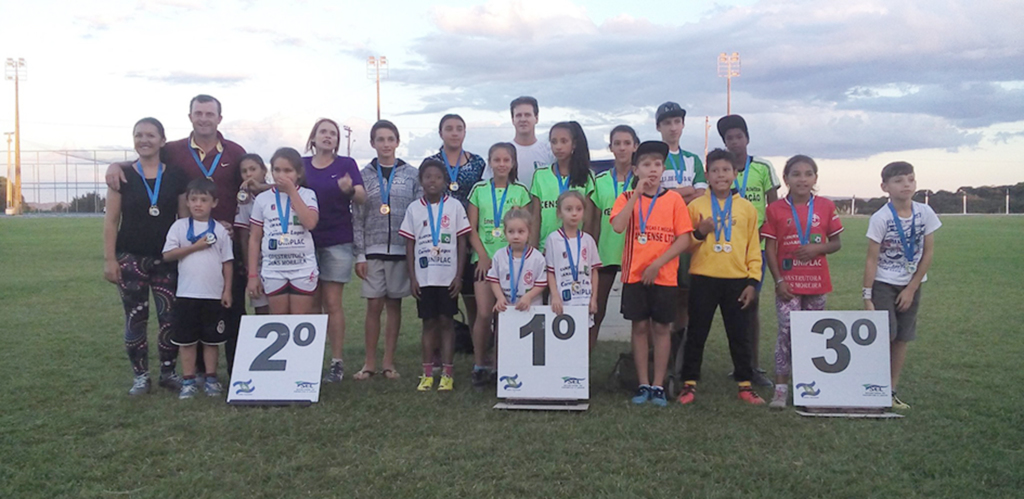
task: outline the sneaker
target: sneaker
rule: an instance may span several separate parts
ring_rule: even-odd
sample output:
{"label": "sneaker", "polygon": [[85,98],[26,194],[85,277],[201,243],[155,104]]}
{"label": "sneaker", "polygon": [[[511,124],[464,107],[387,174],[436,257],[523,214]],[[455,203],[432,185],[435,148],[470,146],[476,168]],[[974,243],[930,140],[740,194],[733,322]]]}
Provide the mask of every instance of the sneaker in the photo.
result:
{"label": "sneaker", "polygon": [[774,410],[782,410],[786,408],[788,400],[788,385],[776,385],[773,398],[768,407]]}
{"label": "sneaker", "polygon": [[684,385],[677,399],[680,404],[685,405],[692,403],[695,399],[695,393],[696,389],[695,385],[685,384]]}
{"label": "sneaker", "polygon": [[667,406],[666,394],[662,387],[652,387],[650,391],[650,400],[652,404],[658,407],[663,407]]}
{"label": "sneaker", "polygon": [[738,393],[738,398],[742,401],[748,403],[752,405],[764,405],[765,403],[763,399],[755,392],[750,388],[741,388]]}
{"label": "sneaker", "polygon": [[770,387],[774,385],[774,384],[762,371],[758,370],[754,370],[752,375],[751,382],[754,386]]}
{"label": "sneaker", "polygon": [[431,376],[421,375],[419,384],[417,390],[422,392],[429,391],[433,388],[434,382],[434,378]]}
{"label": "sneaker", "polygon": [[168,371],[166,372],[161,372],[158,382],[158,386],[175,392],[180,391],[182,386],[182,379],[175,371]]}
{"label": "sneaker", "polygon": [[908,410],[912,407],[898,398],[895,392],[892,392],[892,409],[897,410]]}
{"label": "sneaker", "polygon": [[181,389],[178,397],[180,400],[191,399],[197,395],[199,390],[195,379],[190,380],[183,380]]}
{"label": "sneaker", "polygon": [[127,392],[132,396],[137,396],[149,393],[151,386],[151,381],[147,372],[143,374],[135,375],[132,388]]}
{"label": "sneaker", "polygon": [[223,395],[224,390],[222,386],[219,382],[215,377],[207,378],[204,384],[203,389],[206,395],[210,397],[215,397]]}
{"label": "sneaker", "polygon": [[332,362],[327,372],[323,378],[323,382],[328,383],[337,383],[342,381],[344,376],[344,371],[343,364],[339,362]]}
{"label": "sneaker", "polygon": [[637,390],[635,396],[631,398],[632,403],[637,405],[641,405],[645,403],[651,399],[652,392],[650,387],[645,385],[641,385]]}
{"label": "sneaker", "polygon": [[442,373],[437,391],[452,391],[454,387],[454,382],[453,377]]}
{"label": "sneaker", "polygon": [[483,391],[486,387],[490,380],[489,373],[485,370],[478,370],[476,369],[472,371],[471,380],[472,386],[475,391],[479,392]]}

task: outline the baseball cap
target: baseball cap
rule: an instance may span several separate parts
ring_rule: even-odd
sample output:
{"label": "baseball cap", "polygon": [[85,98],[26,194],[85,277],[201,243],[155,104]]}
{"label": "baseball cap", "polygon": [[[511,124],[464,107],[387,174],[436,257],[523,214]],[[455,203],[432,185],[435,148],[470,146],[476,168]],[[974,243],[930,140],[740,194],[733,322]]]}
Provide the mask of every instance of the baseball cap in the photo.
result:
{"label": "baseball cap", "polygon": [[659,141],[645,141],[639,145],[633,156],[633,163],[636,164],[641,155],[655,153],[661,155],[663,159],[668,157],[669,151],[669,147],[665,142]]}
{"label": "baseball cap", "polygon": [[728,115],[719,119],[717,126],[718,131],[723,140],[726,132],[729,130],[738,128],[738,129],[742,130],[748,141],[749,139],[749,134],[746,122],[742,116],[738,115]]}
{"label": "baseball cap", "polygon": [[663,119],[674,117],[678,116],[685,119],[686,111],[677,103],[669,101],[662,104],[656,109],[656,125],[660,124]]}

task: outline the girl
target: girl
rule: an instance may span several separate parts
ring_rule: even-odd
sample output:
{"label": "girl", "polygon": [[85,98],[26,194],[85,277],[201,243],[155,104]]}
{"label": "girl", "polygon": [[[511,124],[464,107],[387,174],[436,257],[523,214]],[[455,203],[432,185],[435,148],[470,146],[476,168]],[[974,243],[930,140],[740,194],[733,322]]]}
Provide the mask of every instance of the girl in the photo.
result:
{"label": "girl", "polygon": [[[247,154],[241,158],[239,167],[243,181],[237,197],[238,201],[235,219],[233,225],[238,231],[239,235],[238,240],[241,247],[241,256],[244,261],[245,267],[248,268],[250,222],[254,198],[253,192],[262,192],[267,190],[265,183],[267,168],[260,156],[256,154]],[[269,303],[265,295],[261,294],[250,297],[250,302],[257,315],[269,314]]]}
{"label": "girl", "polygon": [[537,199],[539,208],[533,212],[533,230],[530,241],[532,245],[538,245],[542,252],[548,235],[556,230],[559,224],[557,216],[556,201],[561,194],[567,190],[571,189],[580,191],[586,199],[583,225],[590,232],[596,232],[593,215],[596,210],[593,204],[589,199],[594,189],[594,180],[590,170],[590,158],[587,140],[580,125],[575,121],[555,123],[549,134],[551,149],[556,161],[551,165],[537,169],[534,174],[530,193]]}
{"label": "girl", "polygon": [[274,314],[312,314],[313,296],[319,278],[312,238],[309,231],[316,227],[319,219],[319,212],[316,195],[312,190],[300,186],[304,178],[304,168],[299,152],[291,148],[279,148],[270,160],[275,187],[257,196],[252,209],[249,246],[247,294],[257,296],[265,292],[268,297],[270,312]]}
{"label": "girl", "polygon": [[526,311],[532,306],[542,306],[541,295],[547,283],[546,266],[543,256],[528,245],[532,217],[527,210],[517,208],[508,212],[502,220],[509,245],[498,250],[487,275],[487,279],[490,283],[492,292],[496,299],[494,311],[503,312],[511,305],[517,310]]}
{"label": "girl", "polygon": [[779,328],[775,353],[776,373],[775,393],[769,407],[773,409],[786,408],[791,365],[790,342],[790,315],[792,311],[825,310],[826,294],[832,290],[826,255],[837,252],[841,247],[839,235],[843,230],[834,205],[829,199],[814,196],[818,167],[812,158],[798,154],[787,161],[782,174],[790,192],[786,198],[771,203],[766,210],[766,220],[760,231],[766,242],[766,262],[776,282],[776,306]]}
{"label": "girl", "polygon": [[598,175],[595,179],[595,189],[591,196],[597,210],[597,215],[600,219],[598,238],[598,253],[603,266],[598,270],[599,278],[595,280],[597,292],[597,311],[594,317],[594,326],[591,330],[590,343],[590,351],[595,347],[598,333],[605,316],[608,299],[621,263],[626,235],[615,232],[611,225],[611,210],[619,196],[633,189],[632,158],[640,142],[634,129],[626,124],[614,127],[610,134],[610,149],[614,156],[614,167]]}
{"label": "girl", "polygon": [[394,358],[401,322],[401,299],[410,295],[410,280],[406,263],[406,246],[398,232],[407,207],[422,196],[422,189],[418,180],[417,170],[396,157],[395,152],[400,143],[398,129],[391,121],[380,120],[371,127],[371,143],[378,156],[362,169],[361,176],[367,192],[365,204],[353,206],[354,251],[356,258],[355,271],[362,281],[362,296],[368,300],[364,324],[366,352],[364,366],[353,377],[357,380],[367,380],[376,373],[376,354],[383,310],[387,309],[387,319],[382,374],[390,380],[401,377],[395,368]]}
{"label": "girl", "polygon": [[104,279],[118,286],[125,313],[124,337],[127,352],[135,377],[129,395],[142,395],[150,390],[147,331],[149,295],[152,290],[159,326],[158,340],[161,368],[158,385],[174,391],[180,390],[180,380],[175,371],[178,349],[170,340],[176,282],[176,263],[163,262],[162,250],[168,230],[177,218],[187,216],[188,212],[185,196],[186,179],[182,171],[160,162],[160,152],[166,141],[163,125],[155,118],[143,118],[136,123],[133,130],[134,147],[139,156],[136,162],[122,166],[124,178],[117,189],[108,188],[104,221]]}
{"label": "girl", "polygon": [[590,234],[583,233],[580,227],[584,214],[585,198],[577,191],[569,190],[559,196],[557,202],[557,213],[563,224],[561,229],[548,235],[545,254],[547,277],[551,295],[550,305],[556,314],[562,314],[564,305],[589,306],[591,339],[596,335],[594,316],[597,310],[597,296],[593,291],[600,284],[597,270],[601,268],[601,261],[595,241]]}
{"label": "girl", "polygon": [[448,196],[449,179],[442,162],[427,158],[419,168],[419,178],[425,196],[408,206],[399,234],[406,238],[406,261],[410,278],[411,291],[417,302],[418,315],[423,321],[422,348],[423,373],[417,391],[430,391],[433,387],[434,354],[440,345],[443,369],[438,391],[451,391],[453,387],[453,368],[454,340],[453,317],[458,311],[458,297],[462,282],[462,272],[465,265],[466,236],[471,230],[466,214],[461,204],[453,197]]}
{"label": "girl", "polygon": [[470,232],[469,240],[473,250],[470,267],[473,272],[477,314],[473,326],[472,335],[474,350],[474,363],[472,380],[474,388],[482,388],[487,382],[486,356],[492,336],[491,329],[495,297],[485,279],[496,251],[507,244],[502,223],[503,215],[516,208],[528,207],[531,213],[536,209],[535,202],[531,197],[526,186],[517,181],[518,171],[516,147],[510,143],[493,144],[488,153],[488,162],[493,173],[493,179],[477,182],[471,191],[468,215],[470,226],[476,230]]}
{"label": "girl", "polygon": [[354,264],[352,203],[361,204],[366,201],[366,192],[356,162],[351,158],[338,155],[340,132],[337,122],[324,118],[316,122],[307,141],[306,151],[314,153],[312,157],[303,158],[306,175],[306,185],[316,193],[320,211],[320,221],[312,232],[319,270],[318,305],[314,305],[315,310],[325,312],[328,316],[328,333],[332,358],[330,366],[323,378],[324,382],[340,382],[344,377],[343,348],[345,332],[345,314],[342,306],[344,284],[350,281]]}

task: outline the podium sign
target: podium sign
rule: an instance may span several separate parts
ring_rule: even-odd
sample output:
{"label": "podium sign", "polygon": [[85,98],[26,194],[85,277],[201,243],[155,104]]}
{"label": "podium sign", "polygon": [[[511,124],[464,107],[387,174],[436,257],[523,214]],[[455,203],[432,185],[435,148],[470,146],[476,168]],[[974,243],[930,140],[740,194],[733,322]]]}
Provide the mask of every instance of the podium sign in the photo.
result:
{"label": "podium sign", "polygon": [[575,401],[589,399],[589,316],[587,306],[566,306],[562,315],[555,314],[549,306],[536,306],[525,312],[510,309],[499,314],[498,339],[498,375],[497,394],[498,398],[558,401]]}
{"label": "podium sign", "polygon": [[327,315],[248,315],[242,317],[236,353],[228,395],[227,402],[233,404],[284,404],[317,402],[319,398],[327,324]]}

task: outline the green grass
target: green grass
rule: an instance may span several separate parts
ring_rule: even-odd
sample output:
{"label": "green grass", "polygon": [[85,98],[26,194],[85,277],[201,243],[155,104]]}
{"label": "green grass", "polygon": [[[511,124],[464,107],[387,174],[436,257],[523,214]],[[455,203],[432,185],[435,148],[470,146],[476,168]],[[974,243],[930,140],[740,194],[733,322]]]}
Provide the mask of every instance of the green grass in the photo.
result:
{"label": "green grass", "polygon": [[[473,393],[468,387],[469,358],[457,357],[456,392],[417,394],[415,375],[419,362],[419,327],[412,302],[407,300],[399,358],[403,380],[347,381],[324,389],[320,403],[308,408],[237,408],[203,398],[184,403],[166,391],[132,400],[125,395],[132,375],[122,345],[120,304],[115,288],[102,280],[100,218],[0,218],[0,373],[0,497],[511,497],[534,496],[625,497],[1019,497],[1024,486],[1024,425],[1021,394],[1024,333],[1020,290],[1024,277],[1024,217],[943,217],[931,279],[924,285],[918,339],[911,347],[900,391],[915,408],[903,420],[881,421],[808,419],[740,405],[725,374],[731,369],[719,320],[709,343],[700,398],[693,407],[631,407],[624,392],[606,390],[603,381],[625,344],[602,343],[592,358],[592,408],[584,414],[507,412],[493,411],[494,395]],[[830,298],[830,309],[858,308],[865,243],[866,218],[847,219],[843,250],[830,259],[836,290]],[[346,360],[351,375],[362,362],[362,305],[357,286],[349,286],[346,301],[349,321]],[[770,290],[765,290],[761,365],[770,366],[776,325]]]}

